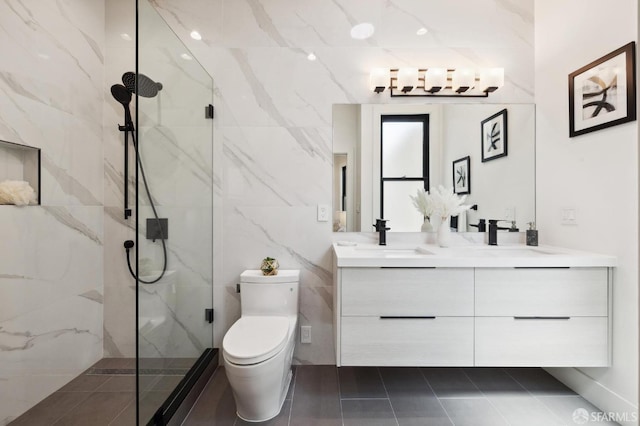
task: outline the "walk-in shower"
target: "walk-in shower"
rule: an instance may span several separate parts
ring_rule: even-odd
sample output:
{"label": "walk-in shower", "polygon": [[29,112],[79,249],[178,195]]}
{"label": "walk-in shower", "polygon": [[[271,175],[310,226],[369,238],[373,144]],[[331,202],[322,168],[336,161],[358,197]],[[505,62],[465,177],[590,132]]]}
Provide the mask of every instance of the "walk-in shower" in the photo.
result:
{"label": "walk-in shower", "polygon": [[[28,82],[37,82],[42,94],[27,104],[9,102],[0,119],[16,115],[20,137],[31,137],[30,143],[43,149],[42,207],[3,210],[4,217],[20,225],[2,238],[22,244],[4,257],[0,280],[11,291],[0,317],[0,426],[47,424],[161,425],[176,421],[203,378],[217,365],[217,352],[213,347],[213,120],[202,111],[213,103],[213,81],[148,0],[100,0],[89,2],[63,2],[52,8],[43,2],[31,2],[23,8],[39,22],[34,30],[7,6],[0,20],[25,40],[18,50],[0,47],[1,52],[23,53],[25,78],[10,88],[16,99],[24,97],[15,91]],[[37,124],[29,119],[45,110],[46,117]]]}
{"label": "walk-in shower", "polygon": [[[148,424],[150,417],[160,424],[170,418],[189,388],[216,355],[213,346],[212,226],[213,220],[213,121],[203,114],[203,108],[213,103],[213,80],[196,60],[184,60],[186,48],[146,0],[138,0],[138,16],[137,61],[136,65],[122,63],[111,72],[114,96],[126,118],[125,96],[119,83],[131,94],[130,111],[131,123],[124,123],[128,130],[112,133],[117,143],[125,145],[120,152],[127,153],[120,163],[130,176],[122,181],[123,194],[132,195],[130,206],[133,214],[121,224],[135,232],[125,232],[117,247],[104,248],[122,253],[120,259],[130,277],[127,283],[135,285],[136,311],[135,341],[137,385],[137,424]],[[159,377],[155,386],[147,386],[152,377]],[[124,161],[128,155],[130,160],[125,169]],[[112,306],[106,310],[118,311]]]}

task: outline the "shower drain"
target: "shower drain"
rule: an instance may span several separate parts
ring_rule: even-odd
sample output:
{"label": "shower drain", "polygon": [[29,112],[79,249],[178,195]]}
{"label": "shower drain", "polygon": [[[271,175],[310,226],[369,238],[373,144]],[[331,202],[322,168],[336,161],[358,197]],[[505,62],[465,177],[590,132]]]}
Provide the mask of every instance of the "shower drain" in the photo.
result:
{"label": "shower drain", "polygon": [[[133,369],[121,369],[99,368],[89,368],[85,374],[90,375],[135,375],[137,370]],[[184,376],[188,371],[188,369],[170,369],[165,368],[163,369],[140,369],[140,375],[179,375]]]}

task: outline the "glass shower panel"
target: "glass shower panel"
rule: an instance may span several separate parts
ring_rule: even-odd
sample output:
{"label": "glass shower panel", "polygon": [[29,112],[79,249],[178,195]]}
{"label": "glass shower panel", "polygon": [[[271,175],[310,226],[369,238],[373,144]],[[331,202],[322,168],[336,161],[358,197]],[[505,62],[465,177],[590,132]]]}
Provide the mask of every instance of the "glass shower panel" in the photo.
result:
{"label": "glass shower panel", "polygon": [[146,424],[152,416],[206,349],[212,347],[212,325],[205,319],[205,310],[212,307],[212,195],[213,178],[212,169],[213,120],[205,118],[205,107],[213,103],[213,80],[151,5],[145,0],[138,0],[137,128],[140,163],[137,180],[138,314],[138,368],[139,424]]}

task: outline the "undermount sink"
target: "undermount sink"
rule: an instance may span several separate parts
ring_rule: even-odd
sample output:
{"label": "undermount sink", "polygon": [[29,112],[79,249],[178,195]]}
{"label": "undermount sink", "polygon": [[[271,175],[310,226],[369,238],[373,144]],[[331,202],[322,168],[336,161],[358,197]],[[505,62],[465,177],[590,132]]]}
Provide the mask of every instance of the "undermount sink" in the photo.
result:
{"label": "undermount sink", "polygon": [[484,255],[507,256],[544,256],[557,254],[557,253],[532,247],[512,246],[492,246],[486,245],[484,246],[479,246],[465,249]]}
{"label": "undermount sink", "polygon": [[367,254],[373,256],[396,257],[421,256],[428,255],[433,255],[433,253],[421,247],[410,247],[376,246],[374,247],[356,247],[355,250],[363,254]]}

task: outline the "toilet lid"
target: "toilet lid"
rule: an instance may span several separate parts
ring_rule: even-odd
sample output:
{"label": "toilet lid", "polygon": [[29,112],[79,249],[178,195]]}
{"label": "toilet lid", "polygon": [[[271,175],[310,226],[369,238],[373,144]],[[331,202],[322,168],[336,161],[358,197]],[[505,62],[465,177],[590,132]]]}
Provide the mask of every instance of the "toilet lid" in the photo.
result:
{"label": "toilet lid", "polygon": [[233,324],[226,334],[223,340],[223,348],[226,359],[232,363],[246,365],[258,363],[270,358],[279,352],[286,343],[289,325],[289,318],[281,316],[247,316],[241,318]]}

